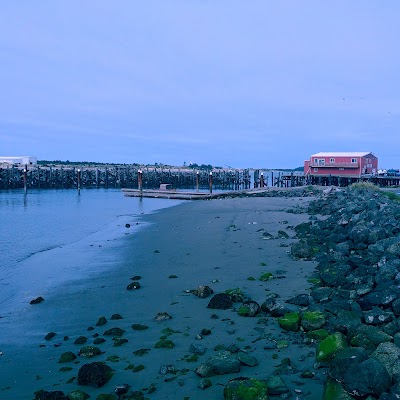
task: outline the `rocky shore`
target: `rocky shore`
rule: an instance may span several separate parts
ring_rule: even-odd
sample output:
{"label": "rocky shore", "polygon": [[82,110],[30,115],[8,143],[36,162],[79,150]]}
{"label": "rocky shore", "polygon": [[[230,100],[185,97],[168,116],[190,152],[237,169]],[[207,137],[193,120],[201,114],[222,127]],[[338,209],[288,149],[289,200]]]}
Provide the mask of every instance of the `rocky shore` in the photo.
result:
{"label": "rocky shore", "polygon": [[[267,399],[399,399],[400,357],[400,205],[383,192],[361,185],[352,188],[319,190],[312,188],[272,191],[250,198],[232,198],[184,204],[147,217],[148,226],[136,237],[128,236],[122,245],[126,247],[126,259],[119,269],[105,276],[63,288],[63,293],[39,296],[30,305],[29,318],[41,327],[22,352],[12,346],[3,348],[2,360],[7,367],[0,393],[2,399],[68,400],[93,398],[98,400],[127,399],[224,399],[228,400]],[[25,361],[30,367],[20,368]]]}

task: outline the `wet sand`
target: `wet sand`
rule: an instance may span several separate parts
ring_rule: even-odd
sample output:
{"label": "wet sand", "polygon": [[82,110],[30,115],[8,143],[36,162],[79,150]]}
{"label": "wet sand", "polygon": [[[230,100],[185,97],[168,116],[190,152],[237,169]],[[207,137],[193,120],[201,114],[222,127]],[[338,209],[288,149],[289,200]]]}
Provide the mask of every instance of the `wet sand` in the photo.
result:
{"label": "wet sand", "polygon": [[[210,299],[201,299],[188,292],[200,285],[208,285],[217,293],[234,288],[241,288],[247,296],[260,304],[264,302],[269,291],[276,292],[284,299],[306,292],[309,285],[307,280],[316,265],[312,262],[294,261],[289,255],[291,239],[262,239],[263,230],[275,236],[282,229],[292,238],[294,231],[289,228],[308,220],[308,215],[285,212],[298,205],[304,206],[311,198],[239,198],[185,203],[144,217],[145,227],[138,231],[127,229],[127,237],[105,245],[98,260],[99,272],[93,271],[91,278],[65,283],[52,293],[46,293],[44,303],[27,307],[25,311],[7,321],[3,321],[0,345],[2,371],[0,383],[0,399],[31,399],[35,390],[61,390],[66,394],[77,389],[83,390],[95,398],[101,393],[111,393],[118,384],[129,383],[133,390],[143,390],[145,397],[152,399],[205,399],[223,399],[223,386],[230,379],[240,376],[267,379],[284,358],[289,357],[298,369],[296,373],[281,375],[295,397],[313,400],[321,399],[323,377],[317,370],[313,379],[302,379],[300,372],[307,369],[312,370],[315,360],[313,348],[303,344],[300,336],[289,335],[280,329],[275,319],[266,315],[253,318],[240,317],[236,310],[213,310],[206,308]],[[211,377],[212,386],[204,390],[198,388],[201,379],[193,370],[213,354],[215,345],[235,344],[257,358],[259,365],[255,367],[242,367],[240,373]],[[105,330],[119,326],[127,331],[123,336],[128,342],[119,347],[114,347],[112,337],[103,336],[107,341],[97,346],[105,353],[90,359],[79,358],[74,362],[61,364],[57,362],[62,352],[73,351],[76,355],[82,346],[73,343],[78,336],[87,336],[87,345],[93,345],[93,335],[97,333],[102,337]],[[115,370],[113,378],[103,387],[97,389],[75,384],[79,366],[94,361],[104,361]],[[174,349],[155,349],[155,344],[167,327],[179,332],[168,337],[175,343]],[[187,362],[190,343],[200,343],[208,349],[196,362]],[[288,341],[288,347],[277,350],[264,348],[269,339]],[[280,272],[285,278],[262,282],[258,279],[264,272],[272,272],[276,277]],[[125,290],[134,275],[140,275],[140,290]],[[179,374],[160,375],[159,370],[162,365],[173,365]],[[157,312],[168,312],[173,318],[168,321],[158,322],[154,320]],[[211,329],[211,334],[198,341],[196,337],[203,328]],[[147,324],[148,330],[137,331],[130,328],[133,323]],[[104,326],[96,327],[97,319],[104,315],[108,321]],[[142,357],[134,355],[134,351],[147,348],[151,350]],[[57,335],[48,342],[43,339],[50,330]],[[136,373],[126,367],[143,365],[144,369]],[[111,315],[117,313],[122,316],[123,320],[110,320]],[[147,389],[153,383],[157,390],[147,395]],[[70,371],[60,372],[60,367],[72,367]],[[108,245],[109,257],[104,256]],[[22,333],[15,325],[23,326]],[[219,319],[210,318],[215,313]]]}

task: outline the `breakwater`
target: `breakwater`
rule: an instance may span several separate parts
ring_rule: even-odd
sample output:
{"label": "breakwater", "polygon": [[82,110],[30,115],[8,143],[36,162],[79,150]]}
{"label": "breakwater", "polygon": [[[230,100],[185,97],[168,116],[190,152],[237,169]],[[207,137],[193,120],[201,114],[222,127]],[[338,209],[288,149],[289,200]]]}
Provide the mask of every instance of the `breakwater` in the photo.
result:
{"label": "breakwater", "polygon": [[156,189],[163,183],[167,183],[176,188],[195,188],[198,184],[199,188],[209,188],[211,176],[214,189],[231,190],[249,189],[251,185],[250,171],[246,169],[223,169],[203,170],[194,170],[189,168],[167,167],[145,167],[133,165],[91,166],[79,165],[69,166],[54,165],[36,166],[6,166],[0,167],[0,189],[35,188],[74,188],[78,187],[93,188],[99,187],[112,188],[138,188],[140,178],[144,189]]}

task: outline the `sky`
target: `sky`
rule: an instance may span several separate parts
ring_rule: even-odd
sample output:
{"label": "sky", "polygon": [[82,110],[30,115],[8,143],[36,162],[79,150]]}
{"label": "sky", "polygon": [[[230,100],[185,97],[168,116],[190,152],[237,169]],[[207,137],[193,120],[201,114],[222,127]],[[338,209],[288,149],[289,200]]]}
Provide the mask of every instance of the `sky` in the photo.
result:
{"label": "sky", "polygon": [[400,34],[400,2],[396,0],[278,0],[157,0],[138,1],[134,0],[20,0],[0,2],[0,156],[35,155],[40,160],[58,160],[180,165],[192,163],[243,168],[297,168],[312,154],[323,151],[371,151],[376,155],[382,168],[400,168]]}

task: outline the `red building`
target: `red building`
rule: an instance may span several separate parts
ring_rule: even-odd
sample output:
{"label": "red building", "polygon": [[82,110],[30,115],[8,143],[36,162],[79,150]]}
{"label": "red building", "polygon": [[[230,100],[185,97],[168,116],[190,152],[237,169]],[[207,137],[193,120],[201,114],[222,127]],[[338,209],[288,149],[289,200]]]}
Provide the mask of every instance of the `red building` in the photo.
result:
{"label": "red building", "polygon": [[310,175],[327,176],[332,175],[336,176],[359,177],[363,174],[376,174],[378,170],[378,158],[370,152],[321,152],[311,156],[310,159],[304,162],[304,175]]}

